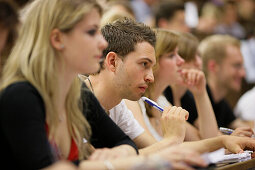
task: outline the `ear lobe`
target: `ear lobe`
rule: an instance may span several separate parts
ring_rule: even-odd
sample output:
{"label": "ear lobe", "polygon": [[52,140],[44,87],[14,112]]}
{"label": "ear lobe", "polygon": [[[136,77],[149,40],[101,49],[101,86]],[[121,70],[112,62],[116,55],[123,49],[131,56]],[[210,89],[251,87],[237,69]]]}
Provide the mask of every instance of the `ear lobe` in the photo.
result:
{"label": "ear lobe", "polygon": [[111,70],[109,71],[115,72],[116,70],[117,63],[119,59],[118,55],[114,52],[109,52],[106,57],[105,61],[105,65],[106,69]]}
{"label": "ear lobe", "polygon": [[64,45],[62,41],[62,34],[59,29],[53,29],[50,36],[50,41],[51,43],[54,48],[60,51],[64,49],[65,46]]}

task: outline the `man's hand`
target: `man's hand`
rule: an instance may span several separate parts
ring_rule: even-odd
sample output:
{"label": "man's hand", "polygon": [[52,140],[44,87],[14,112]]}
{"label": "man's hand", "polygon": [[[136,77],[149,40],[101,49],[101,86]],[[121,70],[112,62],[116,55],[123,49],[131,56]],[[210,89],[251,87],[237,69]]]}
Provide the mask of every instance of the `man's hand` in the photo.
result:
{"label": "man's hand", "polygon": [[173,106],[169,106],[164,108],[164,111],[161,118],[161,122],[162,130],[164,138],[173,138],[171,137],[177,138],[181,143],[184,139],[186,130],[185,123],[185,122],[188,118],[188,112],[180,107]]}
{"label": "man's hand", "polygon": [[255,151],[255,140],[251,138],[247,137],[243,137],[229,136],[225,136],[224,134],[223,138],[222,142],[223,142],[224,147],[230,151],[230,152],[235,153],[243,153],[244,150],[248,150]]}

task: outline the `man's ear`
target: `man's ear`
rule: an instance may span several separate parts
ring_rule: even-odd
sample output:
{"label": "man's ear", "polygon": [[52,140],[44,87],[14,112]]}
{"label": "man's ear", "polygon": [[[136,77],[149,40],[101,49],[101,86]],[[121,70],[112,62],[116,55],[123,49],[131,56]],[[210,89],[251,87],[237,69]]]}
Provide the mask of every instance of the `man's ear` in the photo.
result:
{"label": "man's ear", "polygon": [[65,47],[62,36],[63,36],[63,33],[58,29],[53,29],[50,35],[50,41],[52,46],[56,49],[60,51],[64,49]]}
{"label": "man's ear", "polygon": [[113,72],[117,71],[116,70],[116,68],[120,59],[118,55],[114,52],[109,52],[106,56],[104,64],[105,64],[105,68]]}
{"label": "man's ear", "polygon": [[217,71],[219,67],[217,62],[214,60],[209,60],[207,66],[208,71],[211,72],[216,72]]}

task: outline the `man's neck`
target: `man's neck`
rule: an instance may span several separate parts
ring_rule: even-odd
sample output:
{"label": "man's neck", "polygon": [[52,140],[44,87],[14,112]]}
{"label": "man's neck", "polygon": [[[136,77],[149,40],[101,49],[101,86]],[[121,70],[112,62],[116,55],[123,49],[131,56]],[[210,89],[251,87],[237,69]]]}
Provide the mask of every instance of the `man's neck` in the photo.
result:
{"label": "man's neck", "polygon": [[227,92],[226,88],[225,88],[220,85],[221,84],[217,82],[217,80],[212,79],[208,79],[208,84],[210,88],[212,96],[215,102],[219,102],[221,100],[226,96]]}
{"label": "man's neck", "polygon": [[112,87],[111,80],[108,79],[99,74],[100,75],[94,75],[89,77],[92,85],[93,87],[94,94],[100,103],[103,108],[107,111],[108,111],[117,105],[121,102],[121,98],[118,97],[117,94],[114,89],[116,88]]}

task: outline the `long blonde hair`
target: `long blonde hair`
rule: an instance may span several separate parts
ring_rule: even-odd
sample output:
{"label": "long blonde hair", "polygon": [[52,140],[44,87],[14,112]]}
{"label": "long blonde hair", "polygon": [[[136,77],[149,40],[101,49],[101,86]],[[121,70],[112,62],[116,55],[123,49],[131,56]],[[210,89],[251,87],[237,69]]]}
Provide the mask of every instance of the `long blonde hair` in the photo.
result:
{"label": "long blonde hair", "polygon": [[[67,33],[72,30],[77,23],[81,21],[83,17],[91,11],[91,9],[96,8],[102,14],[102,10],[95,0],[35,0],[25,8],[22,18],[22,24],[19,37],[7,61],[3,71],[3,75],[0,87],[0,90],[2,90],[12,83],[20,81],[28,81],[36,88],[42,97],[45,105],[47,121],[50,130],[49,133],[49,139],[51,140],[53,135],[56,131],[59,120],[58,114],[56,114],[57,89],[58,79],[57,69],[56,65],[60,56],[57,51],[53,48],[50,42],[50,35],[52,30],[56,28],[65,33]],[[81,89],[78,78],[73,81],[66,98],[65,103],[67,114],[67,120],[68,128],[73,139],[75,139],[79,149],[79,158],[82,159],[87,157],[89,153],[88,147],[84,147],[83,138],[89,139],[91,132],[90,126],[82,114],[80,97]]]}
{"label": "long blonde hair", "polygon": [[[156,60],[156,64],[153,70],[154,74],[159,68],[159,61],[160,59],[163,55],[174,51],[178,44],[179,39],[179,35],[174,31],[170,31],[165,29],[156,29],[156,38],[157,36],[156,43],[155,52]],[[151,98],[152,91],[154,90],[154,83],[153,83],[151,84],[150,84],[148,89],[146,91],[145,96]],[[145,105],[147,114],[149,117],[153,117],[152,111],[152,107],[146,103]]]}

